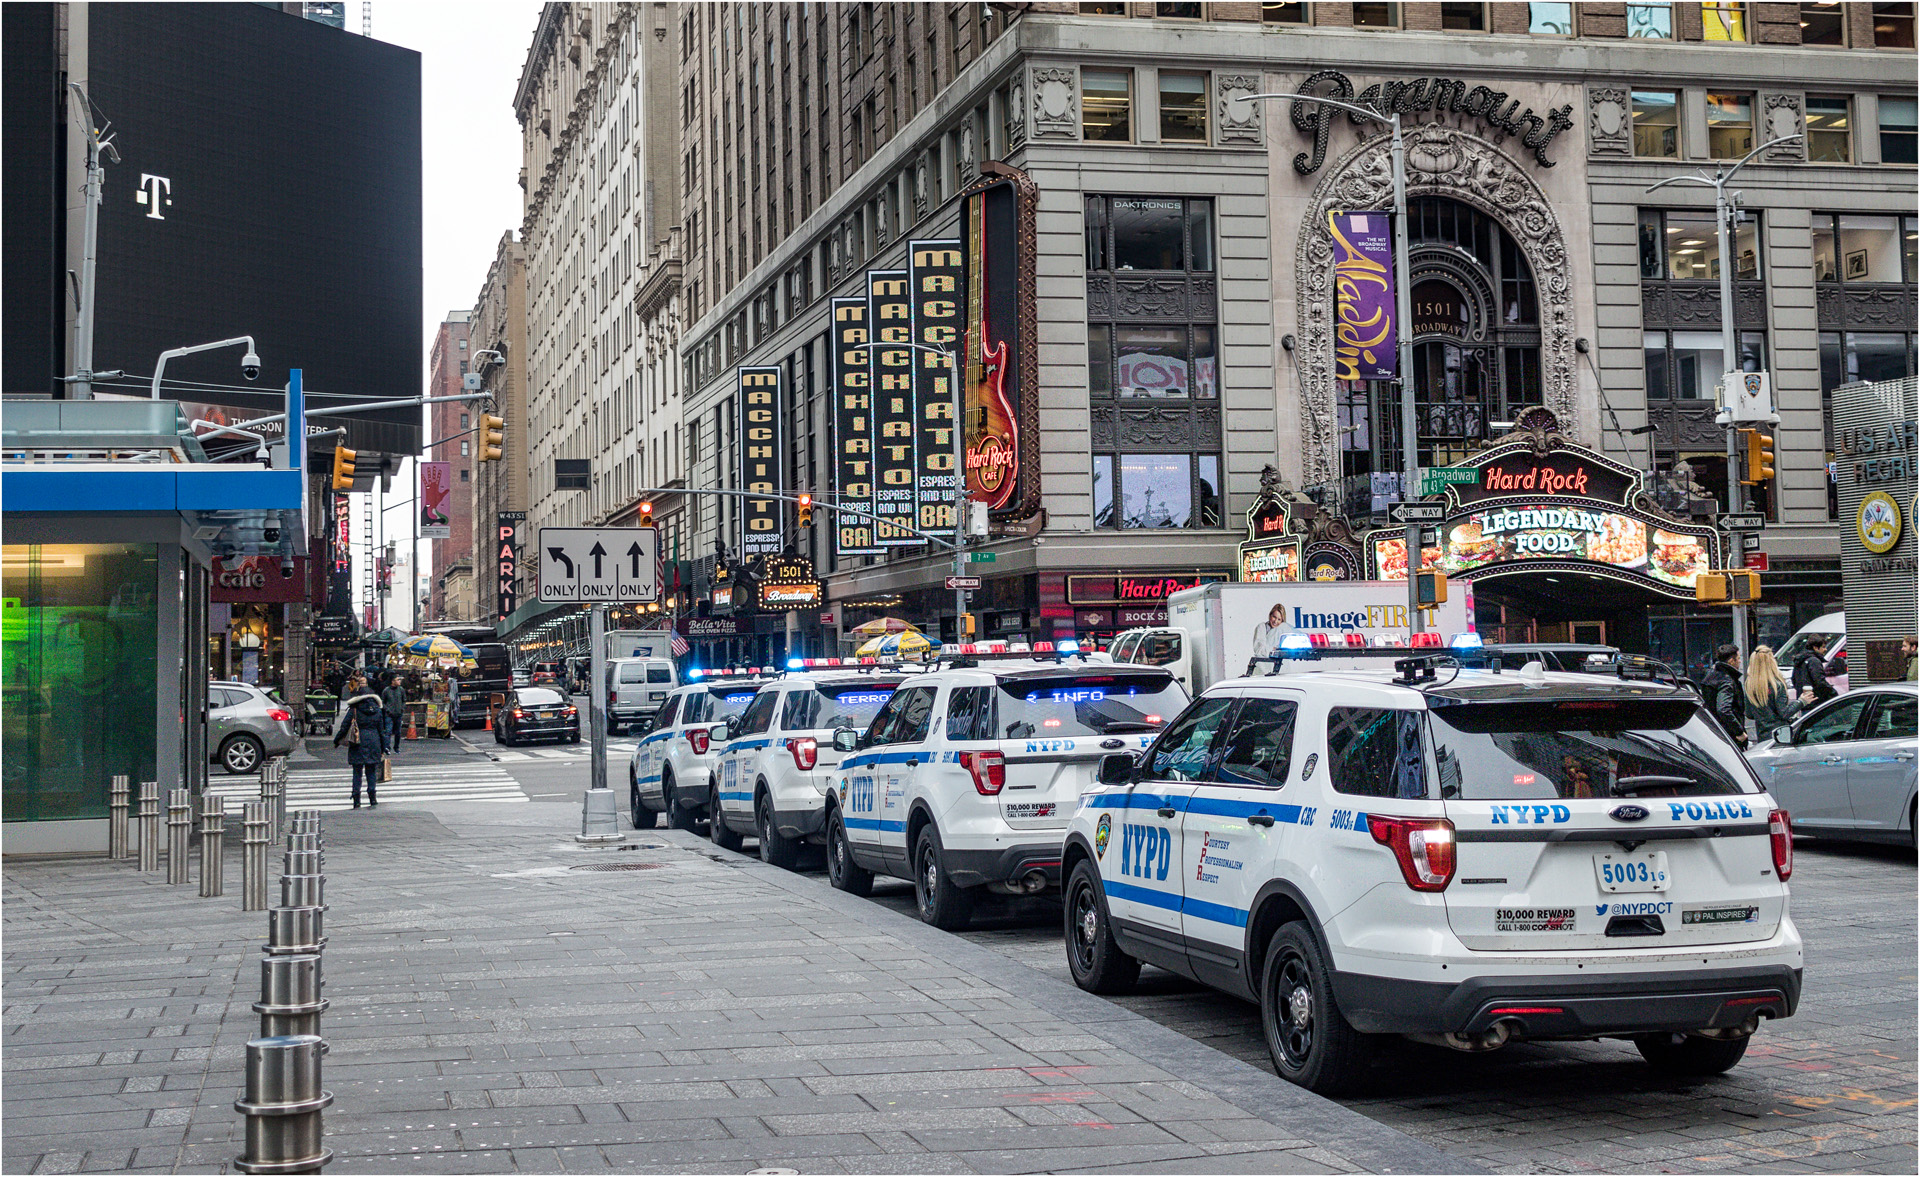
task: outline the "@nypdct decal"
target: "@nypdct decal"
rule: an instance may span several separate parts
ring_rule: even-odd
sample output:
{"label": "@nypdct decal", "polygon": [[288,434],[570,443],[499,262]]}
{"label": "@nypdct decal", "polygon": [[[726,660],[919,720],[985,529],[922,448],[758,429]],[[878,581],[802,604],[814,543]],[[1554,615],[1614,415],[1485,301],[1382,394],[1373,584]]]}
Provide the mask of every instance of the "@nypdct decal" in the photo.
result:
{"label": "@nypdct decal", "polygon": [[1096,851],[1096,856],[1103,859],[1105,850],[1110,840],[1112,821],[1111,814],[1103,813],[1099,818],[1094,837],[1094,844]]}

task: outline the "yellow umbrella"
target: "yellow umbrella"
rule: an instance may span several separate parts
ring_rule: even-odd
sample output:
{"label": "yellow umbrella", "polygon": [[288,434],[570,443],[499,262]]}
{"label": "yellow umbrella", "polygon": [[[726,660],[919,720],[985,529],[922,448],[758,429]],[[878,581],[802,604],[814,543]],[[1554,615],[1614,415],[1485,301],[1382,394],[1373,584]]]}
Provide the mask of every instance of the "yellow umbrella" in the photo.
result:
{"label": "yellow umbrella", "polygon": [[873,638],[857,649],[856,656],[910,656],[923,655],[939,648],[941,643],[917,632],[886,634]]}
{"label": "yellow umbrella", "polygon": [[919,633],[918,627],[907,621],[893,617],[882,617],[851,628],[848,633],[869,636],[902,633]]}

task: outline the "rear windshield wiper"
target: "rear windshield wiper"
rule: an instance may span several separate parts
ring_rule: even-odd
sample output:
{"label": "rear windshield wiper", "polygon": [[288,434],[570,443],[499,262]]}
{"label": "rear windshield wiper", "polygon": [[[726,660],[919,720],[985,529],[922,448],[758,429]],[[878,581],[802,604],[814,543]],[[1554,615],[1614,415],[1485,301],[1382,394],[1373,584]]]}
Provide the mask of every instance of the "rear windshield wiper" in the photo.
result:
{"label": "rear windshield wiper", "polygon": [[1615,795],[1634,795],[1643,789],[1666,787],[1688,787],[1697,785],[1697,781],[1690,777],[1663,775],[1638,775],[1618,778],[1614,783],[1613,791]]}
{"label": "rear windshield wiper", "polygon": [[1140,721],[1117,721],[1103,726],[1100,730],[1102,734],[1115,733],[1127,733],[1152,732],[1160,730],[1161,725]]}

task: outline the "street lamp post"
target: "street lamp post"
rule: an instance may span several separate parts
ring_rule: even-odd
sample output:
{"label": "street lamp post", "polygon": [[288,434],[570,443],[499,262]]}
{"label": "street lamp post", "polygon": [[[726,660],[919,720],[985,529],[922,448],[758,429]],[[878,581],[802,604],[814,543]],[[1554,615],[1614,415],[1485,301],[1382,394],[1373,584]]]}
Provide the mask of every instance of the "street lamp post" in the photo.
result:
{"label": "street lamp post", "polygon": [[[1405,147],[1400,113],[1383,114],[1368,106],[1301,94],[1267,93],[1241,96],[1237,101],[1285,100],[1310,102],[1331,106],[1388,126],[1391,132],[1391,158],[1396,280],[1397,358],[1401,399],[1400,412],[1403,444],[1402,501],[1409,504],[1418,493],[1420,477],[1411,336],[1411,284]],[[1421,524],[1408,522],[1405,533],[1409,631],[1416,634],[1425,631],[1419,604],[1418,576],[1422,561]]]}
{"label": "street lamp post", "polygon": [[[1700,175],[1673,176],[1647,187],[1649,194],[1671,184],[1688,183],[1710,187],[1715,191],[1718,254],[1720,261],[1720,292],[1722,325],[1723,373],[1722,404],[1731,408],[1735,390],[1725,386],[1725,376],[1739,371],[1737,326],[1735,321],[1733,225],[1739,209],[1740,193],[1727,191],[1732,178],[1757,155],[1778,145],[1803,140],[1803,134],[1795,133],[1758,145],[1730,167],[1721,165],[1711,177]],[[1726,435],[1726,507],[1730,514],[1744,511],[1744,497],[1738,475],[1737,424],[1728,419]],[[1748,652],[1748,605],[1737,602],[1732,605],[1733,635],[1743,666]],[[1729,532],[1730,557],[1744,562],[1744,533]]]}

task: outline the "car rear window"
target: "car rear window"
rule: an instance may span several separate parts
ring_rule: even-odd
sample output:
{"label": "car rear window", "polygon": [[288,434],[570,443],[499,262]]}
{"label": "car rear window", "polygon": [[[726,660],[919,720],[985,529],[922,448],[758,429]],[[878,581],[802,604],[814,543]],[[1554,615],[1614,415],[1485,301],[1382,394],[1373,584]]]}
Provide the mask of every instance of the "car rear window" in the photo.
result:
{"label": "car rear window", "polygon": [[556,691],[538,688],[522,688],[518,694],[518,703],[523,706],[543,706],[558,705],[565,702],[562,696]]}
{"label": "car rear window", "polygon": [[646,681],[650,683],[670,683],[673,679],[671,668],[657,665],[647,667]]}
{"label": "car rear window", "polygon": [[728,719],[741,713],[757,694],[757,688],[751,684],[710,685],[705,691],[688,693],[680,723],[700,723]]}
{"label": "car rear window", "polygon": [[1184,710],[1188,699],[1170,676],[1163,673],[1098,673],[1050,675],[1003,680],[996,699],[992,730],[995,739],[1157,732],[1169,718]]}
{"label": "car rear window", "polygon": [[618,682],[625,684],[637,684],[646,681],[646,667],[639,663],[624,663],[619,666]]}
{"label": "car rear window", "polygon": [[1443,799],[1652,798],[1749,793],[1759,791],[1751,771],[1717,726],[1690,700],[1566,700],[1534,703],[1470,704],[1438,708],[1429,713],[1429,731]]}
{"label": "car rear window", "polygon": [[864,731],[898,686],[898,681],[864,681],[855,683],[817,685],[814,689],[791,692],[787,697],[781,721],[782,730],[837,729],[850,728]]}

